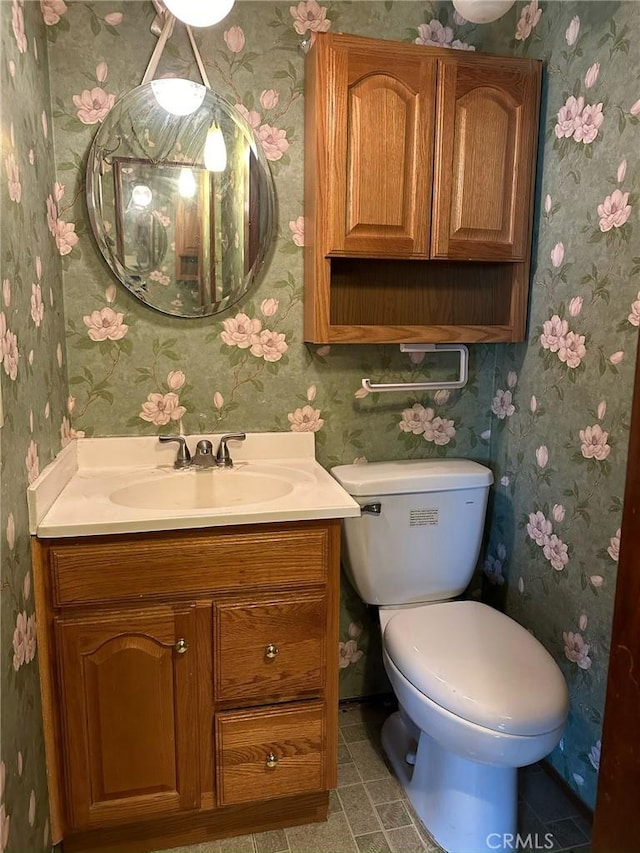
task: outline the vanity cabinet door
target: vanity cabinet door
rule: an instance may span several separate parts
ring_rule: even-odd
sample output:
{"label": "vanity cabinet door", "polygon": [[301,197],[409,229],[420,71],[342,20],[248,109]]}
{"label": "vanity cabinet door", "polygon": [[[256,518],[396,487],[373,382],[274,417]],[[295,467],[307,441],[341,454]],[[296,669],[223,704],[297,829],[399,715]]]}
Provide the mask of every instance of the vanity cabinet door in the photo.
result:
{"label": "vanity cabinet door", "polygon": [[522,261],[527,256],[531,226],[532,198],[535,164],[537,119],[539,107],[540,66],[527,60],[473,57],[438,60],[438,89],[431,255],[435,258],[496,261]]}
{"label": "vanity cabinet door", "polygon": [[328,254],[373,257],[427,257],[429,246],[430,209],[436,61],[416,50],[401,52],[391,43],[382,42],[372,50],[344,35],[334,41],[330,38],[318,44],[316,73],[327,80],[319,79],[315,94],[324,99],[322,112],[327,118],[326,149],[319,152],[327,166],[322,181],[327,180],[328,230]]}
{"label": "vanity cabinet door", "polygon": [[68,819],[73,829],[96,827],[193,809],[199,804],[195,608],[187,605],[180,607],[158,607],[151,610],[56,619],[56,638],[59,650],[64,752],[68,793]]}

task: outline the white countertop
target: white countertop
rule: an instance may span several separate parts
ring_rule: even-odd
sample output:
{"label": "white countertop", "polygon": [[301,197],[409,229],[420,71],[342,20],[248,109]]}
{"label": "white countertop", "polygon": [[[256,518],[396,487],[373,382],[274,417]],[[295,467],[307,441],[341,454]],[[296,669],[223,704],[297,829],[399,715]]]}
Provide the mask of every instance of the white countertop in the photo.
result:
{"label": "white countertop", "polygon": [[[31,534],[47,538],[172,530],[215,526],[337,518],[360,515],[359,505],[315,459],[314,434],[285,432],[281,433],[248,433],[245,442],[229,442],[235,473],[222,469],[173,470],[177,444],[159,444],[157,437],[122,437],[74,439],[28,488],[29,525]],[[241,482],[246,475],[287,484],[288,493],[268,500],[219,507],[163,506],[156,486],[169,483],[169,492],[175,482],[177,494],[186,481],[178,479],[186,475],[206,490],[213,484],[224,487],[224,477],[231,475]],[[147,486],[155,508],[122,505],[111,498],[132,485],[144,493]],[[185,436],[192,453],[199,438],[210,438],[216,448],[219,436]]]}

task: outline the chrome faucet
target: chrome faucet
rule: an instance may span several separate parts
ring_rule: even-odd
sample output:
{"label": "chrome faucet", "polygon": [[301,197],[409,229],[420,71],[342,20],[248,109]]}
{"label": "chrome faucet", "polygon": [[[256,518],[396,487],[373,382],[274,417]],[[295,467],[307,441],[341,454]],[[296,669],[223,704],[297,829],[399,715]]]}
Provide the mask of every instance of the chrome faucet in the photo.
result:
{"label": "chrome faucet", "polygon": [[190,466],[192,462],[191,455],[187,446],[186,439],[182,436],[164,436],[160,435],[158,440],[162,443],[171,442],[175,442],[179,443],[179,446],[176,458],[174,464],[174,468],[179,469],[186,468]]}
{"label": "chrome faucet", "polygon": [[190,453],[185,438],[181,436],[159,436],[159,441],[163,443],[176,441],[179,445],[174,465],[175,469],[181,469],[191,467],[205,468],[216,467],[230,468],[234,466],[227,443],[231,440],[243,441],[247,438],[244,432],[224,434],[220,440],[217,451],[214,457],[212,441],[205,439],[198,440],[193,458]]}
{"label": "chrome faucet", "polygon": [[229,468],[233,467],[233,462],[228,447],[227,442],[231,440],[244,441],[247,435],[243,432],[224,434],[220,440],[216,454],[215,463],[218,467],[224,467]]}

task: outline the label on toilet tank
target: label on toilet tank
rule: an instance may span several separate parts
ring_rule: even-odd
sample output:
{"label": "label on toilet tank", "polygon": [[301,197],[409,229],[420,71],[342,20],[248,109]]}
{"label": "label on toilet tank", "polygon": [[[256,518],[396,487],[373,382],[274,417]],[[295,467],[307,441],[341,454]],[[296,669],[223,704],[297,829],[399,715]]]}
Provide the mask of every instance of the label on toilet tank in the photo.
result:
{"label": "label on toilet tank", "polygon": [[431,526],[439,524],[439,512],[438,508],[422,508],[410,510],[409,519],[409,527],[420,526]]}

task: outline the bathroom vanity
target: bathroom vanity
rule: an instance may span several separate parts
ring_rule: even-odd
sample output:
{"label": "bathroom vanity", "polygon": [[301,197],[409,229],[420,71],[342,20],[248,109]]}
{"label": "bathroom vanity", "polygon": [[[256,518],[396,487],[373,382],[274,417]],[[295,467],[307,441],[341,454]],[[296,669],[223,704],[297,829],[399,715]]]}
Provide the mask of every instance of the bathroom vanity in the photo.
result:
{"label": "bathroom vanity", "polygon": [[[84,439],[54,465],[71,473],[59,494],[48,469],[30,489],[40,664],[53,832],[67,850],[152,850],[327,818],[328,792],[336,783],[338,685],[339,519],[360,509],[313,459],[313,436],[282,436],[275,461],[266,436],[249,437],[236,465],[236,481],[249,472],[254,494],[259,470],[300,479],[285,495],[226,506],[216,491],[217,506],[202,506],[202,494],[185,501],[180,484],[193,473],[139,464],[146,451],[165,462],[174,452],[151,439]],[[110,499],[132,484],[149,483],[147,503],[153,504],[163,478],[172,478],[183,510],[118,505]],[[123,450],[104,455],[105,442],[128,442],[126,453],[139,460],[136,469],[104,462],[123,462]],[[225,484],[226,471],[197,471],[201,483]]]}

